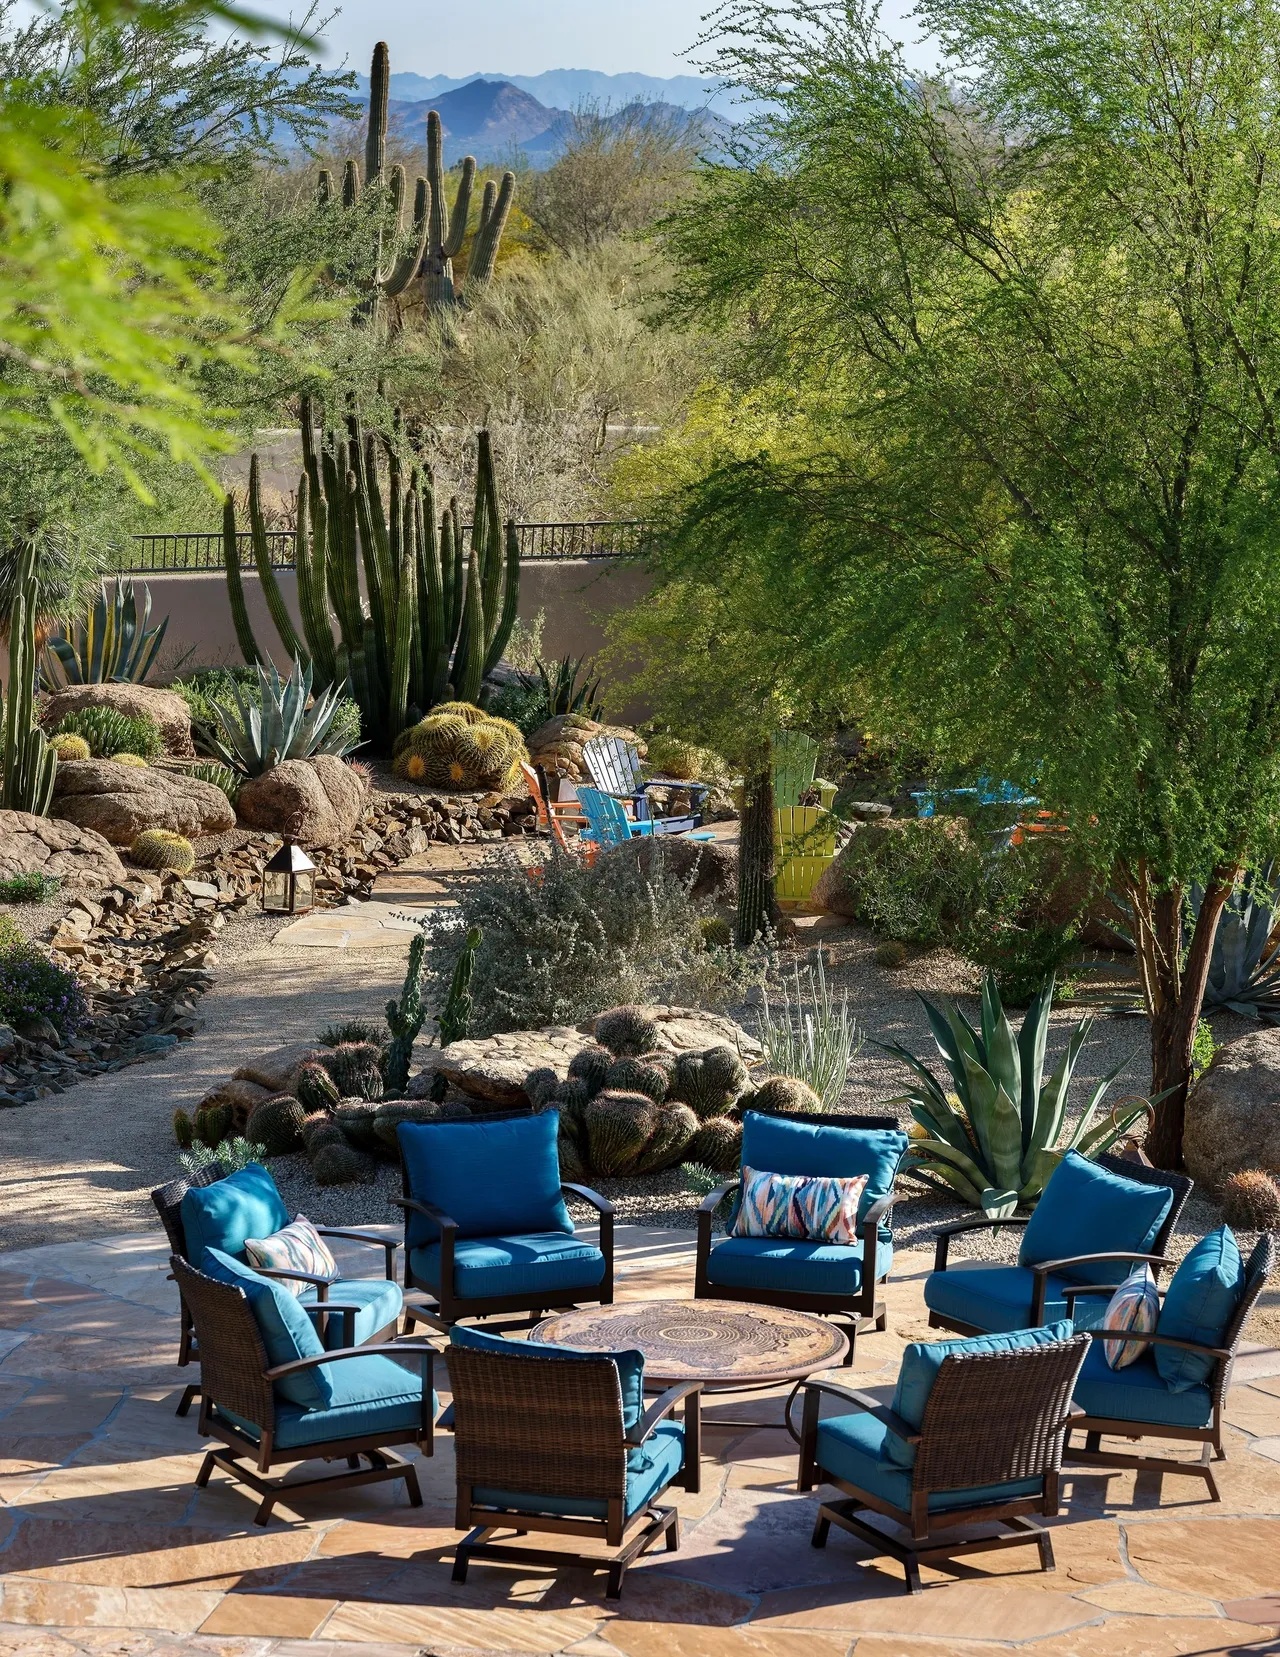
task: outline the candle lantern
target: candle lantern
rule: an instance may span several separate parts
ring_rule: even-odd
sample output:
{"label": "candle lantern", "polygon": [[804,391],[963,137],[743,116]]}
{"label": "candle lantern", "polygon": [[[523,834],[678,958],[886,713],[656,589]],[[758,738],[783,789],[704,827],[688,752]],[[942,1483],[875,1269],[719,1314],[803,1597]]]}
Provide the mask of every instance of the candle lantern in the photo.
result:
{"label": "candle lantern", "polygon": [[315,865],[287,834],[280,848],[263,867],[261,905],[265,913],[288,915],[306,913],[315,906]]}

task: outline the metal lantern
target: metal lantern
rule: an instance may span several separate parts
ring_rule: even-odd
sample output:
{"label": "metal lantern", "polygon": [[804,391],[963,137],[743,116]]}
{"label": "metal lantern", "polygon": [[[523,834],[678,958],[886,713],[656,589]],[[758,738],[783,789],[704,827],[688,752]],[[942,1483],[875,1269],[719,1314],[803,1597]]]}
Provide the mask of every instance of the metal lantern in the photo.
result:
{"label": "metal lantern", "polygon": [[263,867],[261,906],[264,912],[288,915],[304,913],[312,909],[315,901],[315,865],[290,837],[286,836],[280,848]]}

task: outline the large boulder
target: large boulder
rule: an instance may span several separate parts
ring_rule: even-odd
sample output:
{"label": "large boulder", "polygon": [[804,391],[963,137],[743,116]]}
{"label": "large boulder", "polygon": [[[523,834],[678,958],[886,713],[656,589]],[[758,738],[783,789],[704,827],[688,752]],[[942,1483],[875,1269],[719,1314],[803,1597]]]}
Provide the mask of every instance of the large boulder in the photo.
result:
{"label": "large boulder", "polygon": [[682,881],[691,881],[690,894],[695,900],[709,899],[720,904],[734,904],[737,894],[738,846],[734,842],[694,841],[683,835],[666,835],[657,837],[637,837],[623,843],[606,854],[610,859],[631,859],[646,876],[659,857],[667,869]]}
{"label": "large boulder", "polygon": [[59,818],[46,818],[19,811],[0,810],[0,880],[23,874],[37,873],[58,877],[67,895],[88,895],[126,879],[126,872],[111,845],[101,834]]}
{"label": "large boulder", "polygon": [[281,834],[287,832],[302,845],[316,847],[338,846],[350,838],[360,822],[365,802],[365,786],[359,774],[334,755],[319,755],[307,760],[285,760],[242,785],[237,801],[237,812],[242,822],[257,829]]}
{"label": "large boulder", "polygon": [[586,768],[583,753],[584,743],[599,734],[615,735],[636,746],[642,760],[647,754],[647,746],[634,731],[626,727],[606,725],[579,714],[556,715],[536,729],[527,739],[530,763],[543,768],[549,777],[562,777],[573,783],[590,780]]}
{"label": "large boulder", "polygon": [[166,751],[171,755],[188,758],[194,754],[191,732],[190,712],[187,703],[175,692],[133,683],[98,683],[72,686],[41,698],[40,720],[45,730],[52,730],[69,713],[93,706],[108,707],[127,717],[150,716],[160,728]]}
{"label": "large boulder", "polygon": [[1210,1192],[1216,1191],[1231,1174],[1246,1169],[1261,1169],[1280,1176],[1280,1029],[1266,1027],[1217,1048],[1209,1068],[1188,1094],[1183,1143],[1184,1161],[1193,1178]]}
{"label": "large boulder", "polygon": [[[568,1075],[569,1061],[594,1038],[594,1018],[575,1028],[563,1026],[500,1034],[485,1039],[456,1041],[443,1050],[428,1050],[424,1069],[409,1083],[409,1097],[427,1098],[434,1075],[441,1073],[462,1093],[497,1104],[519,1106],[529,1104],[523,1080],[533,1069],[550,1068],[563,1080]],[[658,1025],[657,1049],[673,1052],[696,1051],[723,1044],[735,1048],[749,1064],[761,1056],[760,1044],[733,1020],[697,1009],[657,1005],[644,1008]]]}
{"label": "large boulder", "polygon": [[233,1081],[247,1081],[267,1090],[269,1095],[294,1094],[297,1083],[298,1074],[303,1064],[329,1051],[310,1042],[288,1044],[257,1056],[233,1072]]}
{"label": "large boulder", "polygon": [[191,838],[226,832],[235,827],[235,813],[221,789],[182,772],[122,765],[109,760],[63,761],[57,766],[52,813],[81,827],[94,830],[113,845],[128,846],[144,828],[163,828]]}

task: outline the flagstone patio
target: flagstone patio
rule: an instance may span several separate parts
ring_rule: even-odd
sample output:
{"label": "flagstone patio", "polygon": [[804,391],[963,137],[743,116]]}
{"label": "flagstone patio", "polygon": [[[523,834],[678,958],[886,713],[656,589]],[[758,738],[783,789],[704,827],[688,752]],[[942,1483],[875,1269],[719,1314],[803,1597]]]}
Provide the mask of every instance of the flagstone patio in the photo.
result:
{"label": "flagstone patio", "polygon": [[[1065,1476],[1066,1515],[1055,1525],[1056,1570],[1042,1575],[1029,1550],[972,1557],[949,1570],[927,1571],[923,1595],[905,1595],[899,1569],[836,1531],[823,1552],[808,1545],[816,1497],[795,1494],[796,1450],[776,1422],[783,1393],[712,1400],[705,1413],[703,1493],[671,1492],[683,1515],[683,1547],[632,1568],[621,1603],[605,1602],[603,1574],[473,1566],[467,1585],[452,1584],[452,1439],[439,1435],[434,1458],[417,1463],[427,1506],[417,1511],[380,1485],[281,1507],[268,1530],[252,1525],[253,1503],[218,1474],[204,1493],[193,1487],[201,1446],[194,1419],[172,1413],[186,1375],[176,1368],[177,1301],[157,1231],[0,1254],[0,1649],[34,1657],[174,1657],[202,1651],[224,1657],[458,1657],[466,1652],[573,1653],[577,1657],[882,1657],[983,1657],[1018,1646],[1043,1657],[1186,1657],[1280,1651],[1280,1350],[1252,1348],[1239,1363],[1230,1406],[1230,1459],[1219,1472],[1223,1503],[1208,1504],[1199,1481],[1083,1471]],[[855,1383],[873,1390],[891,1385],[905,1340],[926,1336],[921,1289],[931,1259],[915,1252],[896,1257],[888,1333],[860,1339]],[[621,1297],[691,1294],[691,1235],[623,1226],[617,1238]],[[719,1417],[760,1419],[759,1430],[716,1425]]]}

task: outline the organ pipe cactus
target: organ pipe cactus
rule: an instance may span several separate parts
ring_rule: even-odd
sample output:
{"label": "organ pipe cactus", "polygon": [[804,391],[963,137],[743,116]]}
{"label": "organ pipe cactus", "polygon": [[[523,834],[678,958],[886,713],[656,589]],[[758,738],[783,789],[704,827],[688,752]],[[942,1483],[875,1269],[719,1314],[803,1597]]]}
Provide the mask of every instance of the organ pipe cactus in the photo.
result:
{"label": "organ pipe cactus", "polygon": [[[509,641],[519,608],[520,554],[514,523],[503,525],[492,446],[485,431],[478,438],[474,522],[468,548],[455,500],[437,516],[431,473],[422,463],[404,468],[399,430],[388,439],[365,432],[355,410],[319,443],[312,399],[302,399],[303,470],[297,493],[295,560],[301,633],[294,627],[270,562],[257,458],[250,463],[249,510],[254,554],[264,597],[286,653],[311,670],[317,694],[349,680],[368,738],[381,750],[453,690],[473,702]],[[239,559],[234,500],[228,495],[224,510],[224,549],[228,594],[241,653],[251,666],[267,662],[249,620]]]}
{"label": "organ pipe cactus", "polygon": [[29,539],[22,544],[18,557],[10,620],[8,685],[4,708],[3,785],[0,800],[4,808],[45,816],[50,810],[58,761],[35,717],[36,643],[38,592],[34,543]]}
{"label": "organ pipe cactus", "polygon": [[[353,209],[369,189],[386,187],[389,201],[388,225],[379,231],[369,299],[358,308],[358,317],[377,316],[381,299],[400,297],[420,272],[428,311],[447,312],[463,301],[452,268],[465,243],[476,174],[476,160],[469,156],[463,160],[452,211],[446,201],[442,122],[436,110],[427,115],[427,176],[415,179],[411,223],[406,231],[404,212],[409,190],[403,166],[386,167],[386,140],[389,104],[389,52],[381,41],[374,48],[370,74],[370,104],[362,181],[359,163],[353,158],[346,160],[340,194],[341,207]],[[490,282],[514,197],[515,173],[506,171],[500,183],[486,181],[467,266],[466,294],[469,299]],[[333,175],[327,168],[319,174],[319,198],[322,208],[337,203]]]}
{"label": "organ pipe cactus", "polygon": [[1128,1060],[1101,1078],[1074,1127],[1063,1136],[1068,1091],[1076,1062],[1093,1021],[1086,1017],[1073,1029],[1058,1064],[1047,1078],[1043,1072],[1053,990],[1052,976],[1029,1007],[1016,1037],[1005,1015],[992,974],[985,975],[980,1027],[975,1028],[952,1002],[937,1007],[920,997],[951,1084],[946,1088],[925,1064],[897,1042],[880,1044],[915,1072],[916,1082],[902,1098],[926,1136],[911,1140],[907,1167],[927,1173],[954,1189],[964,1200],[993,1218],[1011,1215],[1016,1206],[1035,1204],[1059,1160],[1070,1149],[1090,1158],[1108,1149],[1150,1107],[1144,1099],[1117,1108],[1099,1123],[1094,1120],[1103,1097]]}

